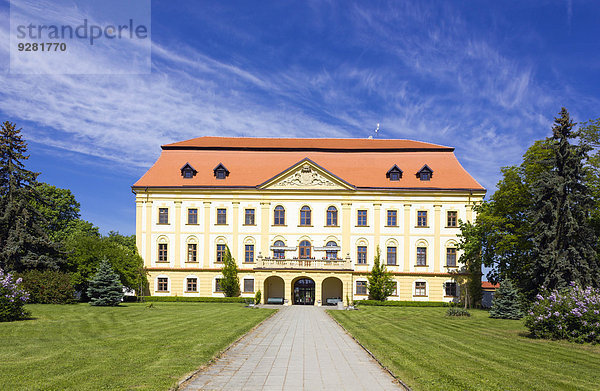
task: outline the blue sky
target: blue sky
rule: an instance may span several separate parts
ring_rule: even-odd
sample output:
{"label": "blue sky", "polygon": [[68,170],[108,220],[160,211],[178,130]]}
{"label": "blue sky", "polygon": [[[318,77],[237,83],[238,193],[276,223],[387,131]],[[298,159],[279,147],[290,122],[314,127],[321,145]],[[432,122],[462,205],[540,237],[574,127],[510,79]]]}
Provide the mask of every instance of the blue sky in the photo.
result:
{"label": "blue sky", "polygon": [[[453,146],[461,163],[492,193],[499,178],[499,167],[519,163],[521,155],[533,141],[549,135],[552,119],[564,105],[578,122],[600,117],[600,5],[595,1],[488,1],[334,2],[318,1],[284,2],[152,1],[152,73],[135,75],[18,75],[9,72],[9,2],[0,0],[0,119],[13,121],[23,128],[31,156],[27,168],[41,172],[40,180],[72,190],[81,204],[83,217],[99,226],[103,232],[114,230],[133,235],[135,226],[134,199],[130,187],[159,156],[161,144],[207,135],[282,137],[369,137],[378,122],[382,126],[378,137],[415,139]],[[38,1],[42,13],[53,7],[53,2]],[[118,55],[104,60],[118,62]]]}

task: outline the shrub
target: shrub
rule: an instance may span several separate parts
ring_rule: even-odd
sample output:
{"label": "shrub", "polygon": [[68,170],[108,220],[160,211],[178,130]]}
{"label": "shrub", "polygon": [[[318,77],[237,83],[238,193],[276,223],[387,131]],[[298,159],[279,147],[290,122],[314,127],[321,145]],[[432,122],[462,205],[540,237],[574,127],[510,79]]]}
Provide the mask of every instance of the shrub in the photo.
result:
{"label": "shrub", "polygon": [[96,306],[115,306],[119,305],[124,295],[123,292],[123,287],[120,282],[118,274],[114,272],[106,258],[104,258],[100,265],[96,274],[89,282],[89,286],[87,290],[87,294],[90,298],[90,304]]}
{"label": "shrub", "polygon": [[28,299],[29,295],[22,287],[22,279],[20,278],[15,280],[10,273],[4,273],[2,269],[0,269],[0,321],[12,321],[26,318],[30,315],[24,308],[25,303]]}
{"label": "shrub", "polygon": [[495,294],[491,308],[489,313],[491,318],[514,319],[522,319],[522,313],[520,307],[519,296],[517,291],[509,280],[504,280]]}
{"label": "shrub", "polygon": [[64,272],[52,270],[46,270],[42,271],[36,270],[30,270],[18,275],[23,279],[23,287],[30,295],[28,303],[51,304],[60,304],[75,303],[75,291],[69,274]]}
{"label": "shrub", "polygon": [[584,288],[572,282],[570,287],[559,292],[555,290],[549,293],[538,294],[535,301],[526,318],[525,324],[533,336],[540,338],[553,339],[564,339],[581,343],[585,342],[600,343],[600,289],[590,287]]}
{"label": "shrub", "polygon": [[463,308],[459,307],[449,307],[446,313],[446,316],[452,316],[459,317],[464,316],[468,317],[471,316],[470,312],[467,310]]}
{"label": "shrub", "polygon": [[144,296],[144,301],[147,302],[209,302],[232,303],[245,303],[246,298],[240,297],[197,297],[175,296]]}
{"label": "shrub", "polygon": [[365,300],[358,300],[354,301],[354,305],[359,306],[363,305],[366,306],[386,306],[409,307],[447,307],[451,304],[445,302],[427,301],[387,301]]}
{"label": "shrub", "polygon": [[261,302],[262,295],[260,289],[256,292],[254,300],[255,305],[256,304],[260,304]]}

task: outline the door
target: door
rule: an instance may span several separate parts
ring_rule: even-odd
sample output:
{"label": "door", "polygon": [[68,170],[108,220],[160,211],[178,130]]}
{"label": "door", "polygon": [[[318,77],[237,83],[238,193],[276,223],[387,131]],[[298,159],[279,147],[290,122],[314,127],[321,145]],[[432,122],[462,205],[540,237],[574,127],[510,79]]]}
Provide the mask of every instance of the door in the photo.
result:
{"label": "door", "polygon": [[315,297],[315,282],[311,279],[307,278],[303,278],[296,281],[294,285],[294,304],[299,305],[314,305]]}

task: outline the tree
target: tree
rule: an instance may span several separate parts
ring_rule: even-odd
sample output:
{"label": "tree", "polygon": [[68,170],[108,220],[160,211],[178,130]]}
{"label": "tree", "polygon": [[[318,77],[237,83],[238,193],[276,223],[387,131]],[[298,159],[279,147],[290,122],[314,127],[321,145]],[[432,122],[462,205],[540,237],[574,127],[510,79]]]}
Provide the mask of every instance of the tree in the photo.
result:
{"label": "tree", "polygon": [[391,277],[390,273],[386,269],[385,265],[381,263],[380,249],[378,245],[376,249],[376,254],[373,267],[368,277],[368,285],[369,299],[383,301],[394,292],[395,283]]}
{"label": "tree", "polygon": [[481,281],[482,274],[481,269],[484,258],[489,255],[484,249],[488,248],[488,239],[487,232],[482,224],[474,224],[470,222],[466,222],[459,221],[461,232],[458,236],[460,239],[457,249],[464,251],[458,261],[464,265],[458,270],[452,273],[454,278],[461,288],[460,290],[465,309],[476,307],[482,298]]}
{"label": "tree", "polygon": [[41,197],[41,199],[33,200],[33,205],[44,218],[42,226],[49,237],[56,242],[62,242],[66,237],[71,227],[80,217],[80,206],[72,192],[68,189],[63,189],[44,183],[36,183],[36,191]]}
{"label": "tree", "polygon": [[89,286],[87,290],[87,294],[90,299],[90,304],[96,306],[115,306],[119,305],[123,297],[123,287],[119,280],[118,274],[114,272],[106,258],[104,258],[101,262],[95,275],[89,282]]}
{"label": "tree", "polygon": [[45,223],[44,216],[35,208],[34,203],[44,203],[42,196],[36,191],[38,174],[25,169],[23,162],[30,157],[26,155],[27,147],[21,136],[21,129],[16,129],[16,125],[7,121],[0,126],[0,267],[7,270],[20,272],[29,269],[58,268],[61,264],[61,258],[58,245],[49,238],[43,227]]}
{"label": "tree", "polygon": [[228,246],[226,246],[225,252],[223,260],[224,265],[222,271],[223,277],[220,283],[221,288],[225,293],[226,297],[236,297],[240,295],[240,287],[238,275],[238,270],[237,265],[229,250]]}
{"label": "tree", "polygon": [[493,300],[492,306],[489,313],[491,318],[514,319],[520,319],[523,315],[520,308],[519,294],[509,279],[508,279],[501,282],[499,289],[495,293]]}
{"label": "tree", "polygon": [[529,299],[544,289],[559,290],[568,287],[570,282],[575,282],[585,286],[597,286],[600,278],[600,265],[596,251],[597,238],[588,220],[595,205],[590,190],[585,181],[584,163],[591,147],[585,143],[578,145],[569,142],[579,135],[572,131],[574,125],[566,109],[562,108],[559,117],[555,118],[552,137],[548,139],[548,148],[551,153],[548,163],[552,168],[541,173],[533,188],[533,207],[529,212],[532,224],[535,229],[531,233],[533,263],[530,272],[529,285],[525,287],[524,292]]}

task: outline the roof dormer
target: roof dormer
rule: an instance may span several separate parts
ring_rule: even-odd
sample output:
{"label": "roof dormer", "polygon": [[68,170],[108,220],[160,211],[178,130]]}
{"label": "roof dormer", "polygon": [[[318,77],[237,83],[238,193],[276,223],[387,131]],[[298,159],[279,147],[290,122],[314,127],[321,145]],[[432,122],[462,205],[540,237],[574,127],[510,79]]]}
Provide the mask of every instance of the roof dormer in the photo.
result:
{"label": "roof dormer", "polygon": [[229,171],[222,163],[219,163],[213,170],[215,178],[218,179],[226,179],[230,172]]}
{"label": "roof dormer", "polygon": [[197,173],[197,169],[196,171],[189,163],[186,163],[180,170],[183,178],[190,179],[194,177]]}
{"label": "roof dormer", "polygon": [[391,181],[399,181],[402,176],[402,171],[395,163],[386,173],[386,178],[387,178]]}
{"label": "roof dormer", "polygon": [[422,181],[428,181],[432,178],[433,172],[433,170],[426,165],[425,165],[416,173],[416,177]]}

